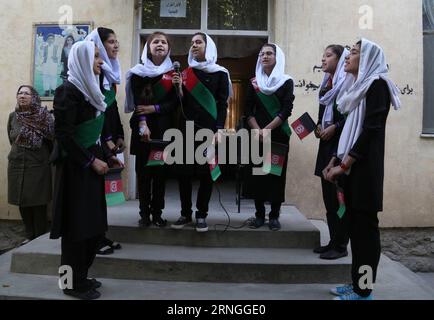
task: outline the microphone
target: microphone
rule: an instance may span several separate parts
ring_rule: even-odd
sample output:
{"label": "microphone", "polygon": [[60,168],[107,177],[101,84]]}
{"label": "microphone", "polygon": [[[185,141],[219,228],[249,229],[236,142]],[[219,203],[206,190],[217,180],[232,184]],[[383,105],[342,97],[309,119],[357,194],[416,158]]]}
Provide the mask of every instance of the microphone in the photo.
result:
{"label": "microphone", "polygon": [[[180,70],[181,66],[180,62],[176,61],[173,64],[173,68],[176,74],[180,75]],[[175,85],[175,89],[178,97],[181,97],[179,87],[178,85]]]}
{"label": "microphone", "polygon": [[180,64],[178,61],[175,61],[173,64],[173,68],[175,72],[179,74],[180,72],[181,65]]}

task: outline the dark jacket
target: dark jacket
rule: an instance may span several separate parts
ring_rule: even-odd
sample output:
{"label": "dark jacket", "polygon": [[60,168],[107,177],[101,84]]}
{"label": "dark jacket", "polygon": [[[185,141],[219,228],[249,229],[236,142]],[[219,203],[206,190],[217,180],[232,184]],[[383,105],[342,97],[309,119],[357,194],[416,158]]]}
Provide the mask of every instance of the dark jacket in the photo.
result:
{"label": "dark jacket", "polygon": [[[339,141],[342,130],[345,124],[345,116],[340,113],[337,109],[337,105],[335,103],[333,111],[333,124],[336,125],[335,135],[328,141],[320,140],[315,170],[315,175],[322,178],[322,172],[329,163],[332,157],[336,154]],[[319,108],[318,121],[317,125],[321,125],[325,110],[326,106],[320,104]],[[324,96],[328,90],[321,93],[321,96]]]}
{"label": "dark jacket", "polygon": [[361,211],[378,212],[383,210],[384,159],[386,122],[390,107],[391,100],[389,90],[387,84],[384,80],[375,80],[366,94],[366,114],[363,126],[363,131],[350,152],[350,156],[354,157],[356,161],[352,166],[350,175],[346,179],[345,187],[346,201],[350,207]]}
{"label": "dark jacket", "polygon": [[51,238],[67,237],[73,241],[79,241],[102,235],[107,229],[107,213],[105,195],[105,186],[104,177],[97,174],[90,166],[95,157],[104,161],[110,154],[108,150],[102,148],[100,144],[96,143],[88,148],[83,147],[77,143],[74,137],[75,131],[80,124],[96,118],[96,110],[90,103],[86,101],[83,95],[72,83],[68,82],[56,89],[54,101],[55,129],[55,137],[63,155],[56,161],[56,177],[53,204],[53,222],[51,234]]}

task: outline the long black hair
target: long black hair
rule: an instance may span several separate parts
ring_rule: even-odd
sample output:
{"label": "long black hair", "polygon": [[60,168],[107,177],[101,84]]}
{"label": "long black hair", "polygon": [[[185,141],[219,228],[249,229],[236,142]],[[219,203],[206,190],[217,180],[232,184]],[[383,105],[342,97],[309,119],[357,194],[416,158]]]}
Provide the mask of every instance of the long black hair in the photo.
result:
{"label": "long black hair", "polygon": [[103,43],[106,41],[107,41],[111,34],[115,35],[115,32],[111,29],[106,28],[102,27],[99,27],[98,29],[98,33],[100,38]]}

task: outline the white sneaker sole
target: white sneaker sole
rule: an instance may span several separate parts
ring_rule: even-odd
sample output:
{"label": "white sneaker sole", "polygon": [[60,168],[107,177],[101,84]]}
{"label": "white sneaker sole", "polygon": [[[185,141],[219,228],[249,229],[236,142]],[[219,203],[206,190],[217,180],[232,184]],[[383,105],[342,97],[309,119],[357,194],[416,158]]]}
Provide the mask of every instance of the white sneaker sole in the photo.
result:
{"label": "white sneaker sole", "polygon": [[208,226],[207,228],[200,228],[202,229],[196,228],[196,230],[199,234],[200,233],[204,233],[209,231],[209,230]]}

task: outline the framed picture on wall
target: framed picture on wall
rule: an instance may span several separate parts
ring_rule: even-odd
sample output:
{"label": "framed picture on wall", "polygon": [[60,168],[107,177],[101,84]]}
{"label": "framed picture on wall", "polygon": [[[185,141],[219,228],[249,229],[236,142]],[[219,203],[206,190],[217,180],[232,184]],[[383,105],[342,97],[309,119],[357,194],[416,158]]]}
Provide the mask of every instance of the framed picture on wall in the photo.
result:
{"label": "framed picture on wall", "polygon": [[79,41],[83,41],[88,34],[92,31],[93,23],[79,23],[69,26],[60,26],[56,23],[41,23],[39,24],[34,24],[33,53],[33,60],[32,77],[33,85],[43,100],[53,100],[55,89],[67,80],[68,68],[68,58],[70,50],[73,44]]}

